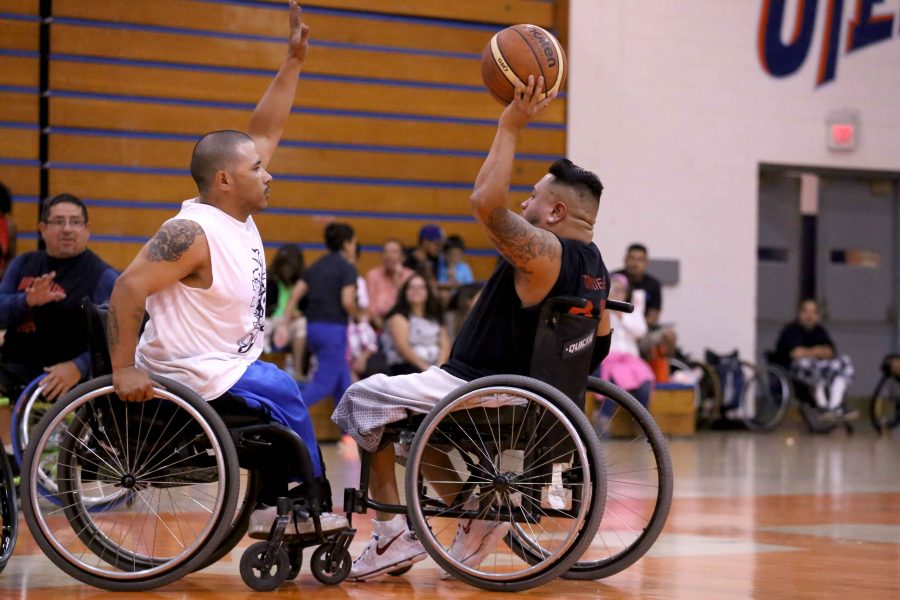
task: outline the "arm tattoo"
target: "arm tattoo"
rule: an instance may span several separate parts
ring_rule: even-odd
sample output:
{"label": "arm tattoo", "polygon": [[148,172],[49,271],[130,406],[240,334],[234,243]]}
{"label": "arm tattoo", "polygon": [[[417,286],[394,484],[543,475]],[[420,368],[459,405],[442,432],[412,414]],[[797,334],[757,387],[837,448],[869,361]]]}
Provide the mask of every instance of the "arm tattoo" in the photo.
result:
{"label": "arm tattoo", "polygon": [[191,246],[198,235],[205,235],[202,229],[196,222],[187,220],[174,220],[166,223],[161,227],[149,244],[148,249],[148,260],[152,262],[166,261],[171,262],[177,261]]}
{"label": "arm tattoo", "polygon": [[117,312],[114,307],[110,306],[108,310],[107,329],[107,339],[109,352],[113,352],[118,347],[119,339],[119,333],[120,329],[118,321]]}
{"label": "arm tattoo", "polygon": [[535,227],[531,225],[521,217],[505,208],[498,208],[491,212],[485,224],[489,230],[489,234],[498,250],[514,267],[526,275],[534,274],[533,264],[534,260],[554,261],[559,257],[561,249],[558,241],[552,233]]}

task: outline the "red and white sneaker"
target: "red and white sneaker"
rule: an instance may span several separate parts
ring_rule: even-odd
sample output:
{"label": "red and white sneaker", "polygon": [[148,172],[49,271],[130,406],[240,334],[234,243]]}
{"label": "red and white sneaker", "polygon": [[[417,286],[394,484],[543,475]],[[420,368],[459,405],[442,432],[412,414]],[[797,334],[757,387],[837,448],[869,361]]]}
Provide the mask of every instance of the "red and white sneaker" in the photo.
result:
{"label": "red and white sneaker", "polygon": [[426,558],[427,554],[424,548],[413,532],[404,527],[401,531],[386,534],[373,531],[372,539],[361,555],[353,562],[350,574],[347,579],[351,581],[362,582],[371,580],[396,570],[407,567]]}

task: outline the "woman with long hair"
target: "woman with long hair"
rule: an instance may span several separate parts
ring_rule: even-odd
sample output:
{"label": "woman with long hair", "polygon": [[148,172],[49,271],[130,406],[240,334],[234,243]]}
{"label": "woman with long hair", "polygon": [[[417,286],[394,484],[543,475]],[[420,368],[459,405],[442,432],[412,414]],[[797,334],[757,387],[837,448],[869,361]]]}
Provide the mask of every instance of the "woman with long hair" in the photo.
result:
{"label": "woman with long hair", "polygon": [[399,292],[397,303],[389,314],[385,322],[385,332],[381,335],[390,375],[397,375],[421,372],[433,365],[439,366],[448,359],[450,351],[450,341],[443,318],[440,302],[422,275],[415,274],[404,282]]}

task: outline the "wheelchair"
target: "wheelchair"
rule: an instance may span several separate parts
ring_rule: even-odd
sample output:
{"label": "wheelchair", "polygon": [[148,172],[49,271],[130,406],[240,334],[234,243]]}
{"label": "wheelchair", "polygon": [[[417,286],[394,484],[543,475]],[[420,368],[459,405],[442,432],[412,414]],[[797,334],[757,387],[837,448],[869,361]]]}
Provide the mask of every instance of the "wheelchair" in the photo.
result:
{"label": "wheelchair", "polygon": [[794,380],[788,367],[778,363],[774,352],[768,350],[765,355],[766,361],[754,369],[742,396],[742,413],[748,428],[763,431],[773,431],[784,421],[791,406],[795,405],[807,430],[811,433],[818,434],[830,433],[841,426],[849,435],[854,431],[850,420],[836,418],[817,405],[813,389],[808,384]]}
{"label": "wheelchair", "polygon": [[885,434],[896,428],[900,421],[900,355],[892,354],[885,357],[880,368],[882,376],[876,387],[871,399],[869,408],[870,420],[877,433]]}
{"label": "wheelchair", "polygon": [[[560,576],[573,579],[597,579],[615,574],[633,564],[652,546],[665,524],[672,498],[672,468],[664,438],[645,407],[619,387],[595,378],[579,379],[572,374],[589,371],[587,363],[566,366],[560,341],[582,339],[596,330],[596,321],[572,316],[566,311],[579,306],[574,299],[549,300],[542,310],[533,356],[531,377],[500,375],[475,380],[451,393],[425,416],[413,416],[386,427],[381,443],[408,446],[405,481],[406,506],[380,504],[367,497],[370,454],[363,452],[360,487],[345,490],[344,506],[348,513],[364,514],[368,509],[407,515],[418,538],[432,558],[451,575],[485,590],[523,591]],[[510,523],[509,532],[480,566],[469,566],[449,554],[453,536],[462,518]],[[584,391],[601,394],[614,410],[608,411],[627,428],[632,439],[613,439],[606,430],[595,433],[584,415]],[[461,475],[461,489],[450,502],[440,496],[425,476],[426,466]],[[439,466],[429,454],[452,466]],[[467,504],[473,497],[478,499],[477,506]]]}
{"label": "wheelchair", "polygon": [[13,473],[2,438],[0,438],[0,573],[4,569],[12,554],[16,544],[18,529],[18,509],[16,487]]}
{"label": "wheelchair", "polygon": [[[207,567],[229,553],[244,536],[262,484],[260,473],[277,456],[293,457],[285,466],[285,475],[304,480],[295,499],[279,498],[278,515],[267,540],[250,546],[241,561],[241,576],[256,590],[268,590],[299,573],[305,547],[317,546],[311,564],[314,576],[332,584],[333,573],[327,570],[334,561],[320,559],[334,555],[349,560],[348,546],[353,532],[322,533],[320,514],[331,509],[330,487],[326,479],[315,479],[308,450],[296,434],[230,396],[207,402],[187,388],[160,377],[153,377],[154,399],[144,403],[126,403],[115,396],[109,371],[103,312],[87,303],[85,307],[94,372],[97,377],[79,385],[52,405],[34,428],[24,456],[21,487],[23,515],[38,546],[61,570],[89,585],[115,591],[140,591],[162,586],[196,570]],[[291,518],[312,518],[314,533],[298,536],[284,536]],[[49,477],[52,485],[42,490]]]}

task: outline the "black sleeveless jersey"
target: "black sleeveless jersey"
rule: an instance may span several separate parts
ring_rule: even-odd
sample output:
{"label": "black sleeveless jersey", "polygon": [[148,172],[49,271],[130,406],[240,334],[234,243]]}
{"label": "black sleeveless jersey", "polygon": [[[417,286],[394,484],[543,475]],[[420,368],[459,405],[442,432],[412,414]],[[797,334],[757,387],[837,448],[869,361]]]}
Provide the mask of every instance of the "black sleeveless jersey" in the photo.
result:
{"label": "black sleeveless jersey", "polygon": [[[451,374],[467,381],[493,374],[511,374],[528,375],[540,310],[540,303],[530,307],[523,307],[515,289],[514,267],[503,259],[491,276],[456,339],[448,362],[442,367]],[[593,243],[586,244],[578,241],[560,239],[562,247],[561,269],[557,281],[546,297],[577,296],[590,300],[587,309],[594,316],[599,316],[606,302],[609,286],[609,274],[598,249]]]}

